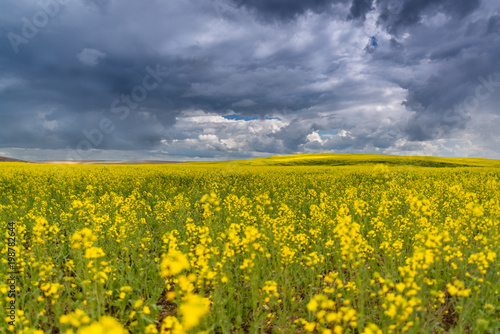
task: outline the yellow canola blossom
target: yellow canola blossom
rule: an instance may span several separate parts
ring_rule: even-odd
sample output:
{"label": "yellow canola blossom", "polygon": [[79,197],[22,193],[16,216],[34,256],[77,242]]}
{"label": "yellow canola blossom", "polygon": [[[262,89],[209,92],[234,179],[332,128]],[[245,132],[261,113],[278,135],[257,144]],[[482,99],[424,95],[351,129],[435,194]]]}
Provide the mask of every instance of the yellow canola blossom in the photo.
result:
{"label": "yellow canola blossom", "polygon": [[65,315],[62,315],[59,320],[61,324],[65,325],[69,324],[75,327],[79,327],[86,324],[90,323],[91,319],[88,316],[84,311],[80,309],[76,309],[75,311]]}
{"label": "yellow canola blossom", "polygon": [[186,255],[179,251],[175,250],[171,250],[169,253],[163,256],[160,267],[161,269],[161,275],[164,277],[168,277],[177,275],[186,269],[190,269],[190,264],[188,259]]}
{"label": "yellow canola blossom", "polygon": [[238,162],[111,166],[99,165],[0,164],[0,221],[4,229],[0,241],[0,332],[29,333],[56,332],[65,334],[112,333],[211,333],[265,332],[282,333],[427,333],[460,331],[462,327],[473,333],[496,332],[500,320],[498,301],[500,290],[500,163],[475,159],[451,159],[424,157],[370,157],[320,154],[313,156],[290,156]]}
{"label": "yellow canola blossom", "polygon": [[105,255],[102,249],[98,247],[91,247],[86,249],[85,248],[85,253],[84,257],[89,259],[93,259],[98,258],[105,256]]}
{"label": "yellow canola blossom", "polygon": [[210,301],[206,298],[201,297],[196,294],[187,294],[183,299],[180,308],[180,312],[182,319],[182,324],[184,329],[188,331],[199,324],[203,316],[209,312],[210,308]]}
{"label": "yellow canola blossom", "polygon": [[112,317],[108,316],[102,316],[99,320],[79,329],[78,334],[125,334],[129,333],[117,320]]}

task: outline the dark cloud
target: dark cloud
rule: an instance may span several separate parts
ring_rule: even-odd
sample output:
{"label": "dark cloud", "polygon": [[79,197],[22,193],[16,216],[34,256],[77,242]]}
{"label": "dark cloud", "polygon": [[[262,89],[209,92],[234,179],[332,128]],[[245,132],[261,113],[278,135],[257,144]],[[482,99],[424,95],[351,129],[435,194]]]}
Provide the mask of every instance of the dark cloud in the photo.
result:
{"label": "dark cloud", "polygon": [[349,14],[348,19],[358,19],[365,20],[366,16],[366,15],[372,8],[373,0],[354,0],[352,3]]}
{"label": "dark cloud", "polygon": [[[488,97],[475,106],[473,99],[479,84],[500,70],[499,4],[493,0],[428,1],[386,0],[326,0],[304,1],[267,0],[249,1],[244,0],[182,1],[140,3],[132,1],[80,0],[61,5],[43,22],[43,8],[27,0],[6,3],[0,15],[0,71],[0,149],[15,148],[56,150],[76,149],[84,141],[97,141],[91,149],[118,152],[166,152],[174,156],[241,157],[256,154],[276,154],[300,152],[304,150],[377,150],[391,152],[398,149],[427,147],[423,143],[441,138],[452,138],[484,125],[498,113],[494,107],[500,96],[496,83],[498,76],[493,77]],[[215,116],[233,114],[259,118],[254,122],[226,122]],[[104,118],[112,121],[113,130],[99,138],[100,124]],[[316,131],[339,131],[344,134],[322,138]],[[216,118],[197,126],[206,114]],[[186,124],[186,117],[191,111],[198,114]],[[423,145],[399,144],[406,140],[419,142]],[[478,140],[496,142],[484,134]],[[269,120],[266,116],[279,117],[280,121]]]}
{"label": "dark cloud", "polygon": [[488,22],[487,33],[490,34],[500,34],[500,15],[495,15],[490,17]]}
{"label": "dark cloud", "polygon": [[[436,38],[435,43],[431,48],[427,42],[427,52],[420,58],[422,62],[428,61],[433,69],[427,76],[417,80],[409,78],[401,84],[408,92],[404,105],[415,115],[410,118],[405,130],[410,139],[420,141],[446,137],[458,129],[465,129],[471,118],[480,113],[492,111],[491,102],[494,98],[499,96],[499,89],[495,82],[499,81],[500,63],[495,55],[500,52],[500,47],[490,36],[483,34],[486,29],[479,29],[469,37],[465,32],[449,33],[441,38]],[[487,20],[483,20],[483,28],[486,26]],[[484,81],[493,83],[484,85]]]}
{"label": "dark cloud", "polygon": [[267,20],[274,21],[278,20],[289,21],[309,11],[316,13],[320,13],[329,9],[333,4],[349,2],[346,0],[311,0],[307,1],[295,0],[230,0],[238,6],[245,7],[254,10],[261,16]]}
{"label": "dark cloud", "polygon": [[461,19],[470,14],[480,7],[481,0],[421,0],[417,1],[403,0],[377,0],[377,5],[380,9],[379,22],[392,34],[398,34],[405,31],[410,27],[421,22],[424,16],[438,13],[442,13],[457,19]]}
{"label": "dark cloud", "polygon": [[111,4],[111,0],[84,0],[87,4],[95,6],[99,8],[106,8]]}

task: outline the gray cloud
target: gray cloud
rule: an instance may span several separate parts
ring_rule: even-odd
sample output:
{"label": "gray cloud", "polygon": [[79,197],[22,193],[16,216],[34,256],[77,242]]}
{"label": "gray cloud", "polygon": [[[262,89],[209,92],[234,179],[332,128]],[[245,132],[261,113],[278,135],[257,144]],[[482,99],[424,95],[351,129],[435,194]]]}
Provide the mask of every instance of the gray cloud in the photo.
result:
{"label": "gray cloud", "polygon": [[[499,137],[486,123],[496,124],[499,76],[488,77],[500,71],[499,5],[494,1],[409,1],[401,0],[271,1],[215,0],[211,2],[181,1],[142,4],[130,1],[81,0],[62,5],[32,37],[24,37],[23,32],[43,8],[27,0],[6,4],[0,16],[2,38],[0,42],[0,146],[1,150],[36,149],[62,155],[68,146],[74,150],[91,133],[96,134],[102,119],[110,119],[114,128],[86,153],[98,156],[102,150],[110,152],[149,152],[147,156],[234,157],[303,152],[315,149],[324,151],[389,152],[432,149],[432,155],[451,148],[438,141],[473,135],[482,126],[489,132],[474,139],[475,146],[467,149],[478,154],[491,154],[495,150],[488,143]],[[185,122],[190,112],[213,115],[235,114],[260,117],[258,122],[204,123],[203,128]],[[169,72],[142,98],[134,100],[144,89],[144,80],[157,65]],[[480,77],[492,81],[488,97],[475,103],[476,89],[482,83]],[[17,45],[17,54],[8,34],[17,34],[28,41]],[[325,137],[311,133],[335,131],[344,135]],[[265,117],[279,117],[283,122],[271,131],[273,123]],[[128,108],[127,118],[115,111],[117,107]],[[364,52],[367,44],[371,44],[370,53]]]}
{"label": "gray cloud", "polygon": [[425,0],[415,1],[403,0],[399,1],[391,0],[377,0],[377,5],[380,9],[379,19],[379,23],[385,26],[388,31],[393,34],[398,34],[415,25],[419,24],[425,16],[432,15],[436,13],[443,13],[450,16],[455,19],[462,19],[479,8],[481,0]]}
{"label": "gray cloud", "polygon": [[352,3],[350,10],[350,13],[348,17],[350,19],[358,19],[365,20],[366,16],[366,15],[372,8],[373,0],[354,0]]}
{"label": "gray cloud", "polygon": [[316,13],[320,13],[329,9],[333,4],[342,3],[347,3],[347,0],[311,0],[307,1],[293,0],[230,0],[239,7],[245,7],[256,11],[259,17],[272,21],[282,20],[287,21],[294,19],[308,11]]}
{"label": "gray cloud", "polygon": [[500,34],[500,15],[494,15],[490,17],[488,22],[487,33],[490,34]]}
{"label": "gray cloud", "polygon": [[100,59],[105,58],[106,54],[98,50],[86,48],[84,48],[81,52],[76,55],[77,58],[82,64],[90,66],[95,66],[99,63]]}

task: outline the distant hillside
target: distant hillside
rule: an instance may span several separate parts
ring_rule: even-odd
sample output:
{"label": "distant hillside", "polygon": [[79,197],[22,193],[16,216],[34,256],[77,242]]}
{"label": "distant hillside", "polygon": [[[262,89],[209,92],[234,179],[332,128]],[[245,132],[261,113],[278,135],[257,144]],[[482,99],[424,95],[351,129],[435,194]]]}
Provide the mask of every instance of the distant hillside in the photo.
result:
{"label": "distant hillside", "polygon": [[26,161],[5,157],[0,156],[0,162],[26,162]]}
{"label": "distant hillside", "polygon": [[257,166],[342,166],[382,164],[398,166],[405,165],[427,167],[500,167],[500,160],[473,158],[454,158],[421,156],[406,156],[384,155],[348,154],[335,153],[325,154],[322,153],[318,154],[303,154],[279,156],[244,160],[220,162],[218,163],[228,163],[240,165]]}
{"label": "distant hillside", "polygon": [[[436,168],[445,167],[495,167],[500,168],[500,160],[475,158],[456,158],[421,156],[374,155],[358,154],[326,153],[315,153],[313,154],[301,154],[277,156],[242,160],[222,161],[184,162],[184,163],[200,165],[221,165],[230,164],[236,166],[346,166],[383,164],[391,166],[401,166],[405,165],[409,166],[432,167]],[[0,162],[20,162],[43,163],[70,164],[101,164],[105,165],[152,164],[164,164],[181,163],[174,161],[124,161],[102,160],[70,161],[26,161],[4,157],[0,157]]]}
{"label": "distant hillside", "polygon": [[57,164],[80,165],[127,165],[150,164],[166,164],[179,163],[175,161],[163,161],[153,160],[131,161],[126,161],[104,160],[44,160],[42,161],[28,161],[33,163],[50,164]]}

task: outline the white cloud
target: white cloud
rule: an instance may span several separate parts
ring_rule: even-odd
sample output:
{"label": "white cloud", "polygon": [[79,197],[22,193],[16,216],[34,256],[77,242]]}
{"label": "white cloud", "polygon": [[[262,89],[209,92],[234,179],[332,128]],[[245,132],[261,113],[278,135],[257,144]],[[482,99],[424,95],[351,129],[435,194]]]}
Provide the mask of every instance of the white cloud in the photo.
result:
{"label": "white cloud", "polygon": [[217,136],[212,134],[207,134],[209,135],[199,135],[198,138],[200,141],[213,142],[218,142],[219,140]]}
{"label": "white cloud", "polygon": [[106,57],[105,53],[95,49],[85,48],[82,51],[76,55],[78,60],[83,64],[89,66],[96,66],[99,62],[101,59]]}
{"label": "white cloud", "polygon": [[163,140],[163,152],[170,155],[183,155],[192,157],[218,159],[230,159],[236,157],[249,157],[269,155],[264,148],[273,147],[277,148],[282,145],[275,143],[279,140],[274,137],[277,132],[289,123],[276,119],[256,119],[248,121],[243,120],[227,119],[221,116],[197,110],[198,111],[185,111],[177,118],[175,126],[171,128],[169,135],[173,140]]}
{"label": "white cloud", "polygon": [[319,132],[313,132],[306,137],[309,142],[317,142],[322,143],[323,141],[321,137],[318,133]]}

